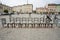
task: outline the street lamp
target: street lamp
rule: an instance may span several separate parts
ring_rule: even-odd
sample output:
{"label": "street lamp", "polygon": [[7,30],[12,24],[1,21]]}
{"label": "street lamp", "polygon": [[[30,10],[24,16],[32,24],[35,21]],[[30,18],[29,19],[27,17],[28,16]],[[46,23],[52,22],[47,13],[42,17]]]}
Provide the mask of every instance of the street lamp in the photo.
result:
{"label": "street lamp", "polygon": [[28,4],[28,0],[27,0],[27,4]]}
{"label": "street lamp", "polygon": [[0,4],[2,4],[1,0],[0,0]]}

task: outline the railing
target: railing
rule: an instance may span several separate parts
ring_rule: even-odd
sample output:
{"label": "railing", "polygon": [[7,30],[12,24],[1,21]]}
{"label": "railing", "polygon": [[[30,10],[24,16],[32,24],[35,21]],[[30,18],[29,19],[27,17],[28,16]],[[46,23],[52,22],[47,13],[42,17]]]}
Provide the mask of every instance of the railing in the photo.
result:
{"label": "railing", "polygon": [[54,26],[54,24],[52,23],[38,23],[30,24],[32,23],[28,24],[24,23],[23,24],[19,23],[6,23],[5,25],[4,23],[4,28],[53,28]]}

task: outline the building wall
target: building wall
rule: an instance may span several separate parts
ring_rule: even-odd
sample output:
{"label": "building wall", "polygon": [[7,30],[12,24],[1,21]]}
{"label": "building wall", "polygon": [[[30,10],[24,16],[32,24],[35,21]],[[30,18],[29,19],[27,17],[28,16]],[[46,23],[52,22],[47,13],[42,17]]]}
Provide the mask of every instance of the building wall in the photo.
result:
{"label": "building wall", "polygon": [[57,12],[60,12],[60,5],[56,7]]}
{"label": "building wall", "polygon": [[[45,23],[46,22],[46,15],[39,15],[39,14],[31,14],[31,16],[29,16],[29,14],[19,14],[19,15],[11,15],[11,22],[10,22],[10,16],[9,15],[1,15],[0,18],[2,23],[2,19],[6,19],[6,23]],[[43,21],[43,20],[45,20]],[[44,18],[44,19],[43,18]],[[17,20],[17,21],[16,21]]]}
{"label": "building wall", "polygon": [[36,11],[36,13],[41,13],[48,12],[48,8],[37,8]]}
{"label": "building wall", "polygon": [[0,18],[0,28],[2,28],[2,23]]}
{"label": "building wall", "polygon": [[[6,23],[9,23],[10,21],[9,17],[10,19],[9,15],[1,15],[0,18],[2,20],[3,18],[6,19]],[[1,22],[2,22],[2,21],[1,21]]]}
{"label": "building wall", "polygon": [[[21,14],[17,15],[12,15],[12,19],[13,21],[10,22],[20,23],[18,22],[23,23],[45,23],[46,21],[46,15],[34,14],[28,15],[30,14]],[[13,19],[14,17],[14,20]],[[16,21],[17,20],[19,21]],[[43,22],[43,20],[44,20],[44,21]]]}
{"label": "building wall", "polygon": [[56,6],[48,6],[49,12],[56,12]]}
{"label": "building wall", "polygon": [[5,25],[3,24],[10,23],[10,21],[9,17],[10,19],[9,15],[0,15],[0,28],[1,28]]}
{"label": "building wall", "polygon": [[51,14],[55,14],[56,12],[56,4],[48,4],[48,13]]}
{"label": "building wall", "polygon": [[3,12],[3,5],[0,4],[0,12]]}
{"label": "building wall", "polygon": [[12,10],[12,8],[6,5],[2,4],[0,4],[0,12],[4,12],[4,10],[8,10],[10,13]]}
{"label": "building wall", "polygon": [[24,5],[16,6],[12,8],[13,11],[23,13],[28,13],[32,12],[33,8],[33,5],[31,4],[26,4]]}
{"label": "building wall", "polygon": [[22,7],[20,6],[14,6],[16,7],[12,7],[12,10],[16,12],[20,12]]}
{"label": "building wall", "polygon": [[22,8],[22,12],[25,13],[31,13],[33,9],[33,5],[29,4],[25,5],[23,5]]}
{"label": "building wall", "polygon": [[42,12],[40,13],[47,12],[50,14],[52,13],[53,14],[57,13],[57,15],[59,11],[60,13],[60,4],[48,4],[48,6],[47,4],[45,8],[37,8],[36,11],[38,13]]}

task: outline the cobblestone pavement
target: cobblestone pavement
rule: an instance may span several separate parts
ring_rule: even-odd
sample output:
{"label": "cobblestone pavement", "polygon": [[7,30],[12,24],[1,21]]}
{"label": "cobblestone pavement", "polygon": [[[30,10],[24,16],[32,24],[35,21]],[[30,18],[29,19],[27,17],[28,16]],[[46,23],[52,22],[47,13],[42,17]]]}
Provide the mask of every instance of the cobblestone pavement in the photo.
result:
{"label": "cobblestone pavement", "polygon": [[60,29],[58,28],[4,28],[0,29],[0,40],[60,40]]}

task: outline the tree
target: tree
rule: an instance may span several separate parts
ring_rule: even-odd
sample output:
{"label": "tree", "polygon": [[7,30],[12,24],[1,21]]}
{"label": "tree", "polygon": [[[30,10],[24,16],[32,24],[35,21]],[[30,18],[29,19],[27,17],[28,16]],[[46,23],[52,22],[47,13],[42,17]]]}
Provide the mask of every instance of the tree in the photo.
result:
{"label": "tree", "polygon": [[5,13],[9,13],[8,12],[7,8],[6,10],[4,10]]}
{"label": "tree", "polygon": [[15,13],[15,11],[13,11],[9,14],[11,15]]}
{"label": "tree", "polygon": [[36,11],[33,11],[33,13],[36,13]]}

